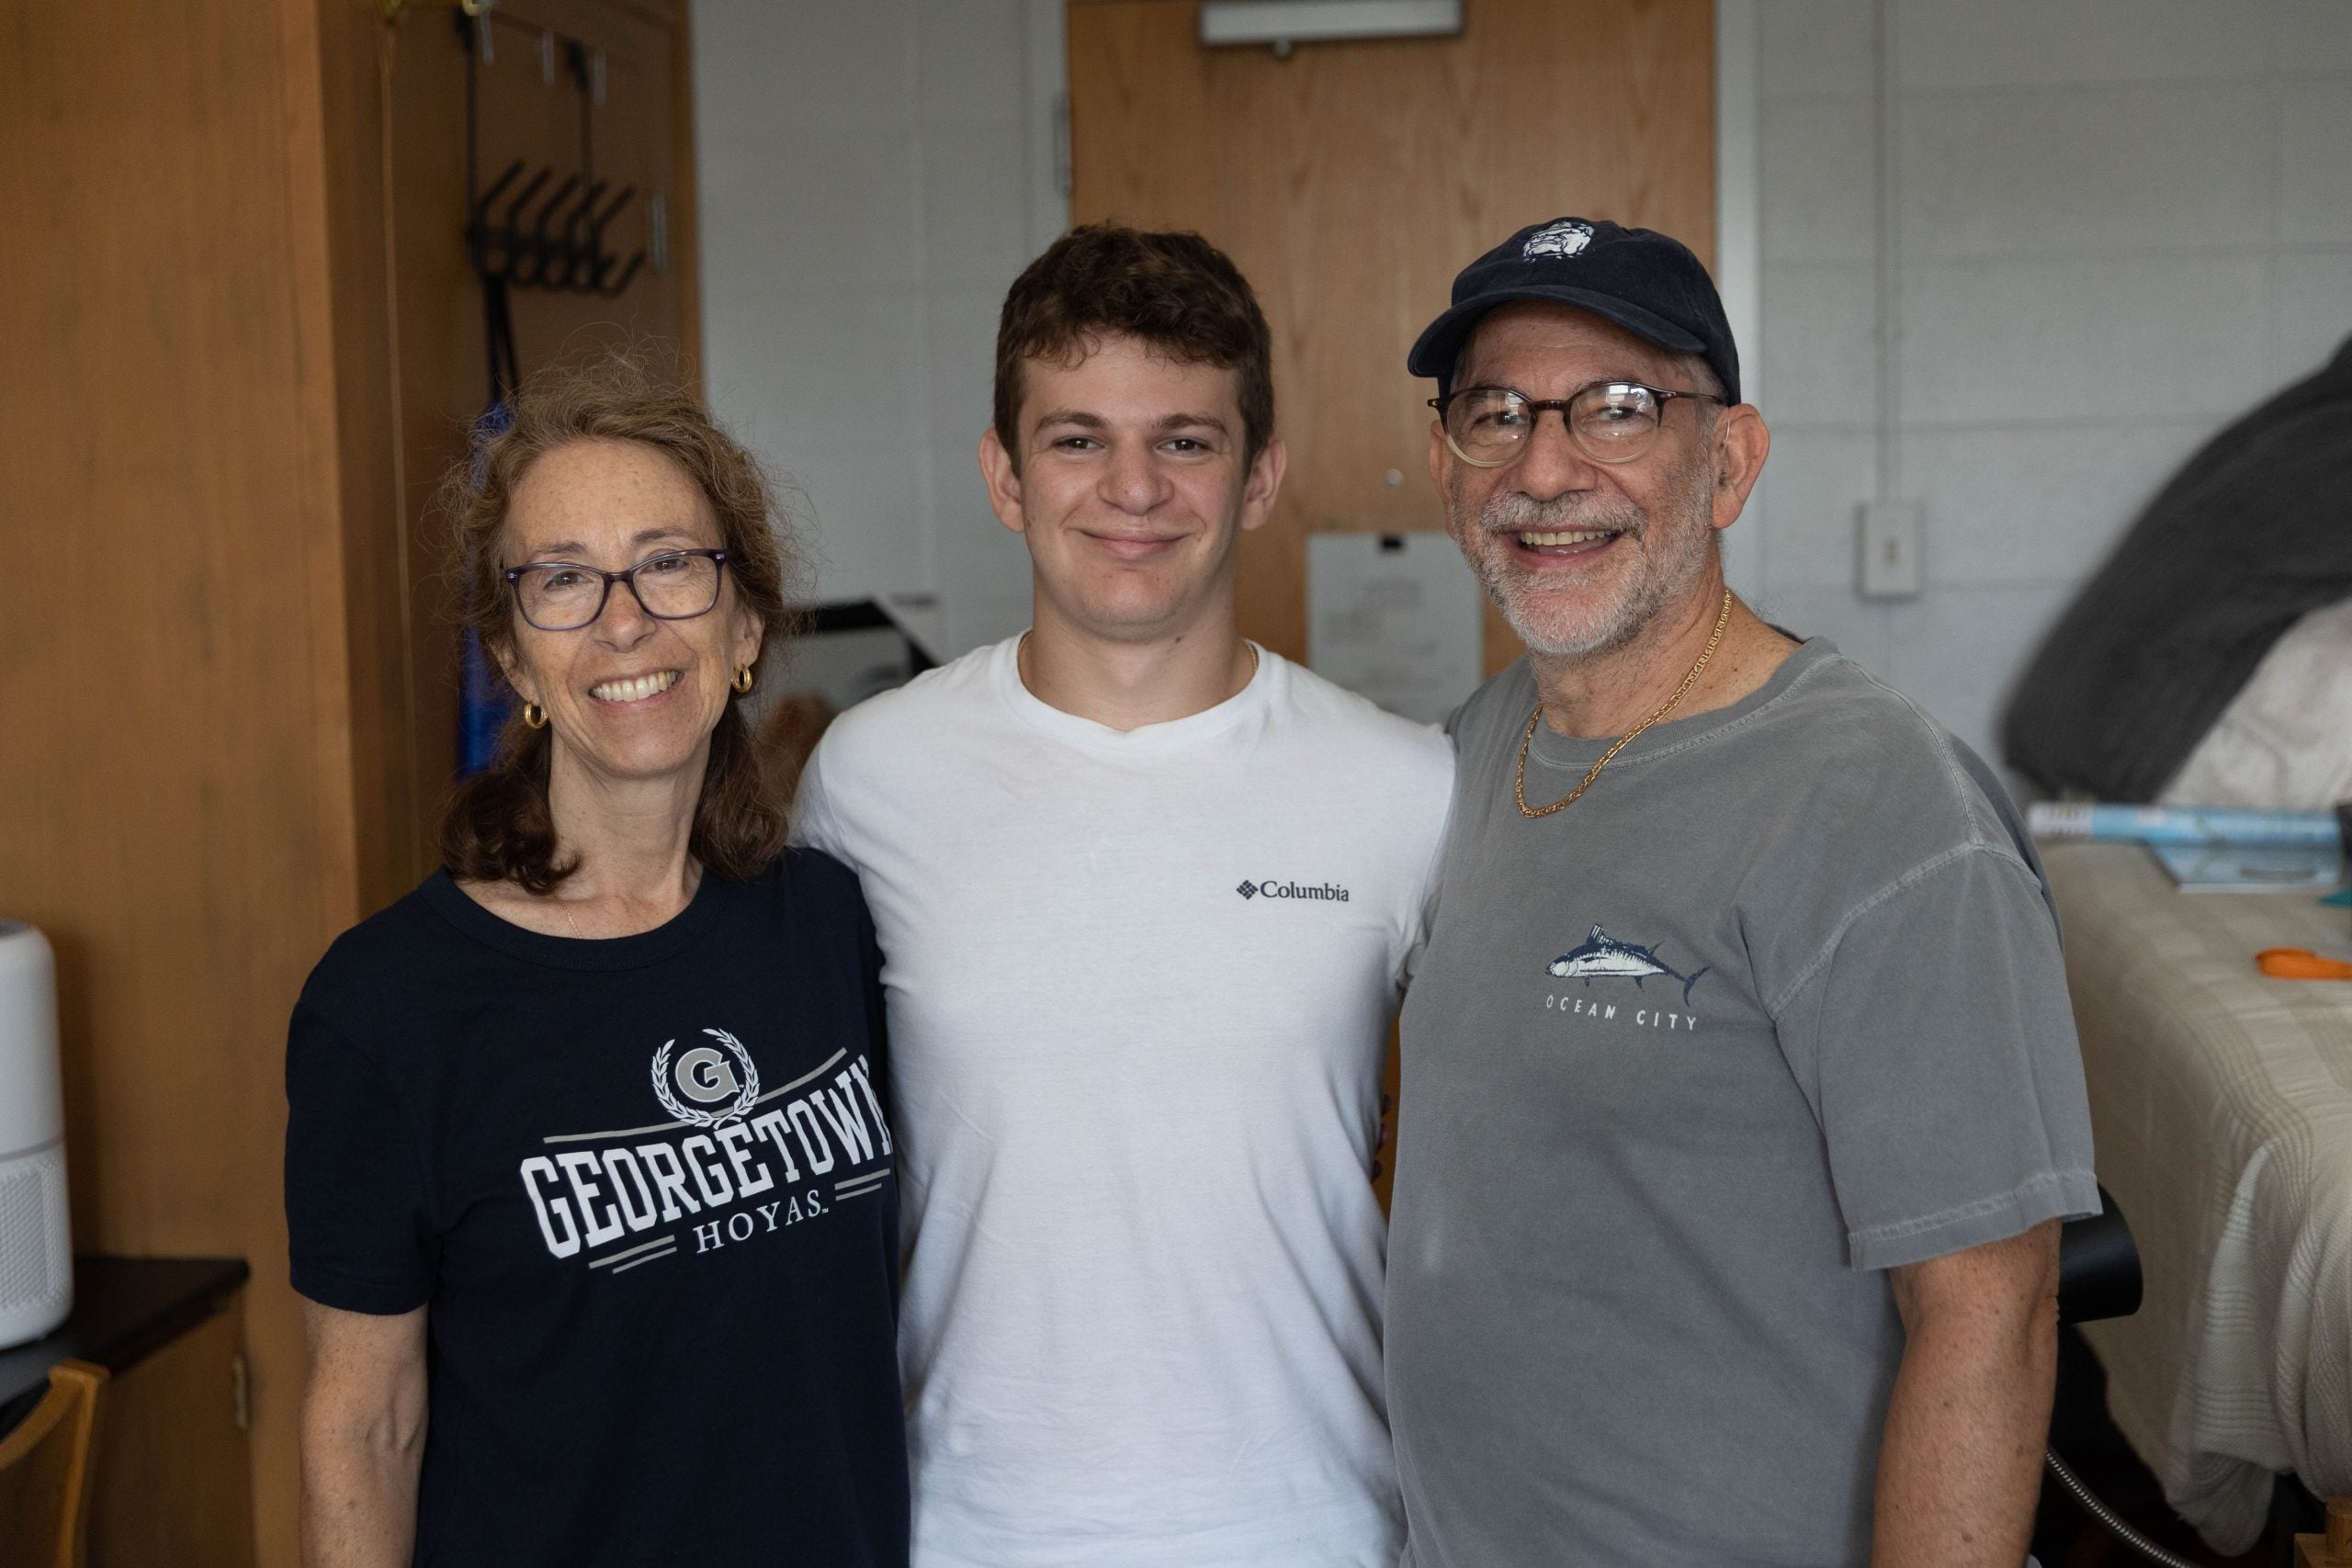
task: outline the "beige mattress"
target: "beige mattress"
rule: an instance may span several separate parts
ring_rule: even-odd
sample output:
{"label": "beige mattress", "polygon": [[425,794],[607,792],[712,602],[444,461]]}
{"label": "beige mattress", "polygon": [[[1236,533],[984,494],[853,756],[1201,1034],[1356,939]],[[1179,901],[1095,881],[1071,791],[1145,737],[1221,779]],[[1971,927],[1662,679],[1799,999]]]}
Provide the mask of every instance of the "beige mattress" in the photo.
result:
{"label": "beige mattress", "polygon": [[2146,1301],[2137,1315],[2085,1329],[2109,1373],[2110,1412],[2179,1511],[2220,1551],[2244,1551],[2260,1532],[2275,1472],[2293,1471],[2317,1494],[2352,1493],[2352,982],[2271,981],[2256,971],[2253,954],[2267,946],[2300,946],[2352,958],[2352,911],[2318,905],[2310,894],[2181,894],[2139,846],[2065,844],[2045,850],[2064,919],[2070,983],[2085,1057],[2100,1177],[2131,1224],[2144,1260]]}

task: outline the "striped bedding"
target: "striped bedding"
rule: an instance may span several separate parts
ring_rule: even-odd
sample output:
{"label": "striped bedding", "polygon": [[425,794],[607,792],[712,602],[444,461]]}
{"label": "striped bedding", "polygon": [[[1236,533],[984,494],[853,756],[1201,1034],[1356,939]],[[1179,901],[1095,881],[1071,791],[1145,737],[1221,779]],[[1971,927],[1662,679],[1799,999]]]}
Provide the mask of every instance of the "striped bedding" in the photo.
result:
{"label": "striped bedding", "polygon": [[2260,1533],[2275,1472],[2292,1471],[2318,1494],[2352,1492],[2352,982],[2290,982],[2261,977],[2252,958],[2264,946],[2305,946],[2333,956],[2352,957],[2352,918],[2303,894],[2178,894],[2143,850],[2126,844],[2052,845],[2045,858],[2064,920],[2069,977],[2086,1063],[2100,1176],[2132,1227],[2143,1258],[2147,1298],[2136,1317],[2092,1325],[2085,1331],[2109,1372],[2110,1412],[2178,1509],[2218,1551],[2245,1551]]}

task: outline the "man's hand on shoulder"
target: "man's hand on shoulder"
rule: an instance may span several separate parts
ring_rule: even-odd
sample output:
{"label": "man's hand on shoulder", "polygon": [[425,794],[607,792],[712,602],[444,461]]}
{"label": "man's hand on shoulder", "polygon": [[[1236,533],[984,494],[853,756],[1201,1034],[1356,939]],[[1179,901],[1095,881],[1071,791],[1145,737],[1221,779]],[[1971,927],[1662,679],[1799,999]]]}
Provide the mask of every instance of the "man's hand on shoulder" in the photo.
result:
{"label": "man's hand on shoulder", "polygon": [[1881,1446],[1875,1500],[1872,1561],[1877,1568],[2018,1568],[2028,1553],[2054,1385],[2060,1222],[2051,1219],[2016,1236],[1891,1269],[1891,1284],[1906,1338]]}

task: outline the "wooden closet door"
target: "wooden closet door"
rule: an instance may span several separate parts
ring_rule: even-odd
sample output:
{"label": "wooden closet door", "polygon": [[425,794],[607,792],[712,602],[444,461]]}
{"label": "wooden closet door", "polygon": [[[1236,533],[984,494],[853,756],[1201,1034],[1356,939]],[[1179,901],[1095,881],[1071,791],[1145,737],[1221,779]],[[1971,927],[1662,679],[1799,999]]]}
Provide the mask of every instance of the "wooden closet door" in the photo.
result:
{"label": "wooden closet door", "polygon": [[[1305,659],[1305,538],[1311,530],[1439,530],[1443,518],[1425,476],[1430,384],[1407,377],[1404,357],[1416,334],[1445,306],[1455,272],[1525,223],[1569,213],[1663,230],[1712,262],[1714,231],[1713,10],[1710,0],[1468,0],[1459,38],[1300,44],[1286,59],[1263,47],[1202,48],[1192,0],[1074,0],[1068,7],[1074,220],[1197,230],[1230,254],[1255,286],[1272,327],[1279,425],[1291,451],[1283,494],[1267,527],[1244,537],[1238,595],[1243,632],[1293,659]],[[1518,656],[1518,640],[1489,609],[1486,657],[1490,671]]]}
{"label": "wooden closet door", "polygon": [[[384,79],[391,197],[388,218],[405,557],[405,768],[414,782],[413,815],[389,893],[398,893],[435,863],[439,812],[456,765],[460,610],[445,570],[447,523],[435,502],[441,479],[468,451],[468,432],[491,398],[482,297],[466,250],[466,40],[479,27],[441,7],[416,6],[400,17]],[[555,169],[540,200],[582,164],[582,93],[572,65],[575,44],[604,79],[601,102],[591,98],[589,136],[594,176],[636,193],[605,232],[605,249],[624,259],[643,251],[648,258],[618,297],[523,288],[509,291],[516,351],[522,374],[612,344],[643,344],[698,381],[687,36],[684,8],[656,0],[504,0],[484,14],[489,46],[477,70],[478,186],[486,190],[514,159]]]}

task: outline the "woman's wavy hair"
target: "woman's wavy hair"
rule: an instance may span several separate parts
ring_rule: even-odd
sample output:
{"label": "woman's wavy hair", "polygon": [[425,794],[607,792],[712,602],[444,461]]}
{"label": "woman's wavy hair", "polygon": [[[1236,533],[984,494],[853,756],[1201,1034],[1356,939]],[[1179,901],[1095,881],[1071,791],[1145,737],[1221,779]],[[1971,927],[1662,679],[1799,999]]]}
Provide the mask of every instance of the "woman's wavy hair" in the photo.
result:
{"label": "woman's wavy hair", "polygon": [[[664,453],[692,478],[715,511],[728,555],[725,570],[737,600],[761,616],[764,631],[754,676],[798,627],[787,593],[801,573],[772,483],[752,455],[718,427],[696,396],[649,366],[642,352],[625,351],[535,374],[518,389],[508,427],[479,440],[442,482],[439,503],[452,524],[447,555],[465,617],[503,681],[498,656],[514,649],[516,607],[503,572],[506,517],[516,488],[537,459],[561,446],[587,440],[630,441]],[[514,882],[534,894],[548,894],[576,870],[577,859],[564,860],[548,804],[551,731],[526,728],[518,713],[507,721],[494,761],[458,786],[443,819],[440,852],[447,872],[462,879]],[[759,874],[784,848],[788,823],[738,701],[730,695],[711,739],[708,762],[690,837],[690,851],[707,870],[737,881]]]}

